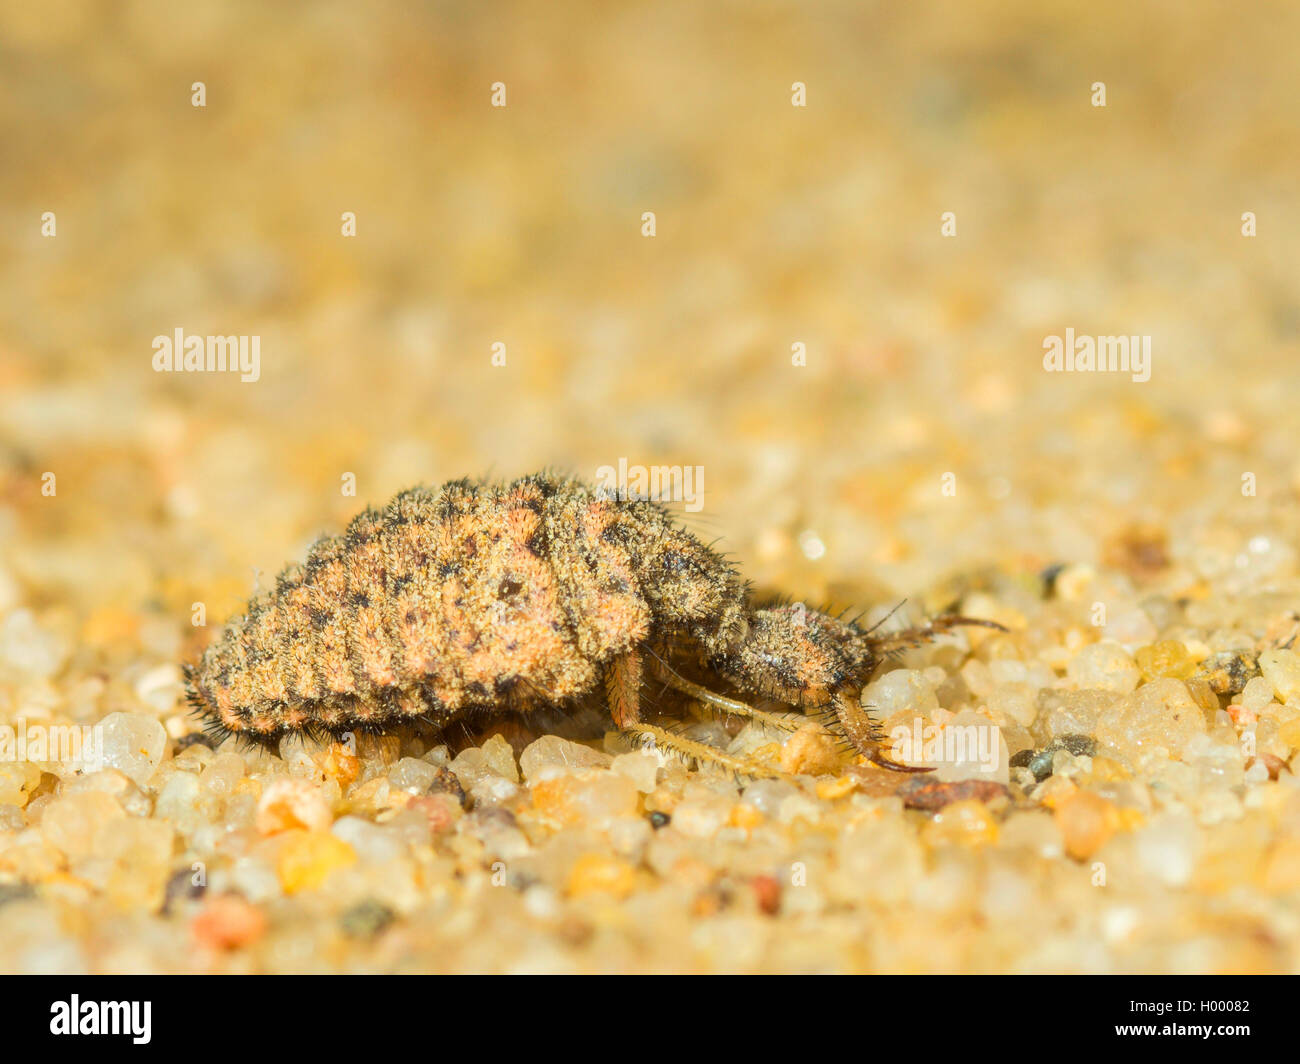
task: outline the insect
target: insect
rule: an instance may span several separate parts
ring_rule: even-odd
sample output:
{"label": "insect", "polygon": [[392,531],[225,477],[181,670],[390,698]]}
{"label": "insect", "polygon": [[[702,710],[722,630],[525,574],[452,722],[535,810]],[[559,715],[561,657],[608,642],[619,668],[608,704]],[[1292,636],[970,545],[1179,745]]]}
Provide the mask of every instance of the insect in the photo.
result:
{"label": "insect", "polygon": [[772,700],[820,715],[856,749],[883,767],[914,772],[883,754],[880,727],[858,700],[862,688],[886,655],[955,626],[992,623],[947,615],[921,627],[878,636],[851,623],[792,604],[758,609],[733,565],[686,530],[658,502],[619,498],[574,479],[541,473],[503,484],[457,480],[436,489],[416,487],[356,516],[342,535],[318,539],[302,564],[286,568],[185,672],[189,699],[212,733],[269,742],[289,733],[381,732],[407,722],[438,727],[485,714],[568,706],[603,692],[616,727],[633,739],[744,774],[759,774],[755,765],[642,719],[642,687],[650,678],[718,710],[790,730],[790,721],[711,688],[721,685],[747,697]]}

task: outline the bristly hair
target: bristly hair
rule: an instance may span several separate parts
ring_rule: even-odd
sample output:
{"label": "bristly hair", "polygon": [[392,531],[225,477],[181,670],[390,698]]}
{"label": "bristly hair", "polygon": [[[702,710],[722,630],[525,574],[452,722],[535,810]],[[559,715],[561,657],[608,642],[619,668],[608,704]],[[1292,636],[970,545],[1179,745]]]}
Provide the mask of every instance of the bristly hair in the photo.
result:
{"label": "bristly hair", "polygon": [[862,634],[870,635],[878,630],[886,623],[909,601],[905,597],[887,612],[882,618],[869,628]]}
{"label": "bristly hair", "polygon": [[221,745],[232,736],[239,734],[226,727],[219,719],[211,716],[204,716],[200,723],[201,728],[213,749]]}
{"label": "bristly hair", "polygon": [[190,716],[195,719],[198,730],[202,732],[207,744],[214,749],[235,733],[223,724],[199,692],[197,685],[197,669],[191,664],[184,664],[181,669],[184,684],[185,698],[190,708]]}

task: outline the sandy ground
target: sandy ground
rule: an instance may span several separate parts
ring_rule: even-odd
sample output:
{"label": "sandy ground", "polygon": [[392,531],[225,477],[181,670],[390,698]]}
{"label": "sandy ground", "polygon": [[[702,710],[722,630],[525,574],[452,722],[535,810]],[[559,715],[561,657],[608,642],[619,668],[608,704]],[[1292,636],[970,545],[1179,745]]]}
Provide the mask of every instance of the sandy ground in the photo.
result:
{"label": "sandy ground", "polygon": [[[1300,957],[1300,654],[1297,238],[1296,5],[1123,4],[793,5],[320,5],[89,3],[0,4],[0,970],[17,971],[1295,971]],[[620,746],[601,715],[259,752],[193,742],[179,677],[245,600],[322,533],[412,484],[558,467],[588,479],[620,464],[699,469],[682,520],[732,553],[760,592],[882,616],[906,598],[890,625],[951,609],[1000,621],[1008,633],[962,630],[890,662],[863,696],[898,736],[984,736],[996,765],[948,764],[919,784],[841,756],[813,729],[792,738],[672,706],[686,734],[781,767],[795,779],[752,783]],[[256,338],[258,359],[241,372],[159,372],[155,355],[176,333]],[[1046,369],[1045,343],[1131,335],[1151,360],[1114,371]],[[41,736],[100,744],[96,764],[40,745]]]}

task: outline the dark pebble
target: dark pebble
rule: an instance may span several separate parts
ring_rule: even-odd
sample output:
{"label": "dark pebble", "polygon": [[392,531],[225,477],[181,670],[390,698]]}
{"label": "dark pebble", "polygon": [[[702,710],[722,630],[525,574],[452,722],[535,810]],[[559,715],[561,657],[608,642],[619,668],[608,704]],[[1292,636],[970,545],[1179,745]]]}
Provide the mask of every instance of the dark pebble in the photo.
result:
{"label": "dark pebble", "polygon": [[1097,748],[1096,740],[1087,735],[1071,734],[1059,737],[1040,750],[1022,750],[1012,757],[1010,763],[1011,767],[1026,767],[1032,772],[1036,781],[1040,782],[1052,774],[1053,757],[1057,751],[1064,750],[1075,756],[1094,756]]}
{"label": "dark pebble", "polygon": [[341,914],[340,923],[344,933],[353,938],[371,938],[380,933],[394,921],[396,915],[388,906],[376,900],[365,900],[350,907]]}
{"label": "dark pebble", "polygon": [[455,797],[463,809],[468,808],[469,801],[465,791],[457,776],[449,769],[444,766],[438,769],[437,774],[429,785],[426,792],[430,794],[439,793],[446,793]]}
{"label": "dark pebble", "polygon": [[16,883],[0,884],[0,906],[13,902],[36,897],[36,891],[29,883]]}
{"label": "dark pebble", "polygon": [[177,903],[186,900],[194,900],[202,897],[206,891],[206,885],[193,883],[194,869],[186,867],[179,870],[170,877],[166,885],[162,911],[164,915],[169,914]]}
{"label": "dark pebble", "polygon": [[991,781],[973,779],[951,782],[932,781],[922,778],[913,778],[899,788],[896,793],[901,796],[906,807],[928,811],[934,811],[954,802],[972,799],[983,803],[1001,797],[1009,796],[1010,791],[1003,784]]}

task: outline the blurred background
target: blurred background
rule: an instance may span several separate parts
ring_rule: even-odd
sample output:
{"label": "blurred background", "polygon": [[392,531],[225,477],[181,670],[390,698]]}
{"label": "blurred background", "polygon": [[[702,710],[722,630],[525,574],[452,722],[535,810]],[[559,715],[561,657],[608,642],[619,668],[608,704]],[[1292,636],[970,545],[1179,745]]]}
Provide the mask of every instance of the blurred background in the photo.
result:
{"label": "blurred background", "polygon": [[[1057,561],[1096,562],[1148,533],[1176,570],[1247,591],[1293,560],[1300,463],[1295,444],[1300,306],[1296,284],[1300,8],[1294,4],[1142,3],[501,3],[3,2],[0,27],[0,607],[24,601],[98,652],[130,654],[140,639],[171,655],[196,599],[221,619],[315,537],[412,483],[558,466],[585,477],[616,463],[704,467],[704,507],[691,522],[722,540],[761,586],[873,606],[987,566],[1029,574]],[[1065,332],[1152,336],[1152,376],[1043,372],[1043,338]],[[152,339],[184,333],[260,336],[260,375],[154,372]],[[1244,472],[1257,475],[1257,497],[1242,497]],[[1257,236],[1242,236],[1243,212],[1257,215]]]}

